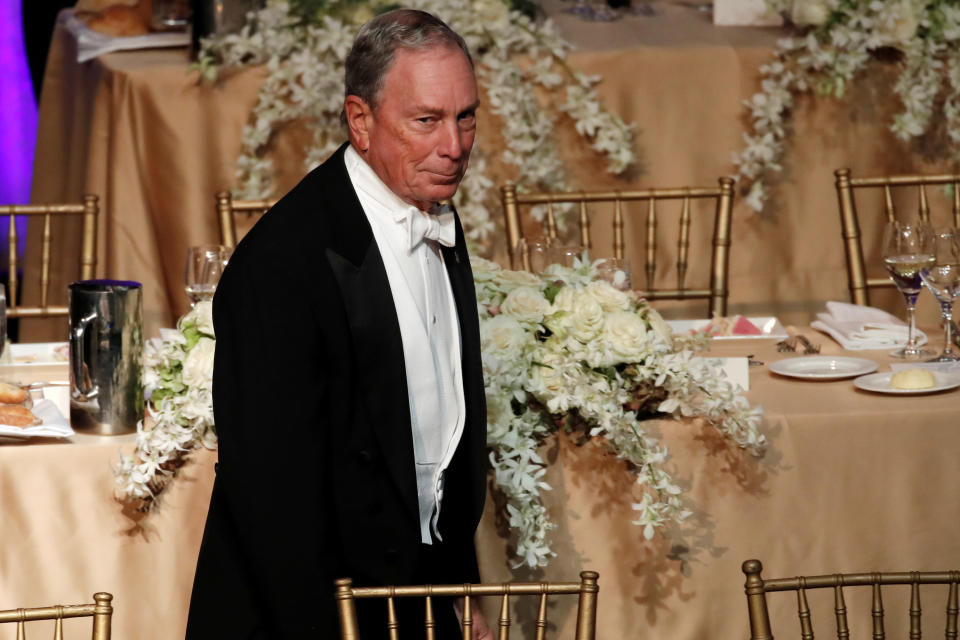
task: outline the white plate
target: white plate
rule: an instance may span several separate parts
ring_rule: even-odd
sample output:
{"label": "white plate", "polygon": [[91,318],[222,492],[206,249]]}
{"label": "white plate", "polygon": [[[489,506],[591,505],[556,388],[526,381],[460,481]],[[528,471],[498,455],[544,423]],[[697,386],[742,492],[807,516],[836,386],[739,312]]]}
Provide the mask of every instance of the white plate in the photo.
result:
{"label": "white plate", "polygon": [[936,384],[932,387],[923,389],[898,389],[890,386],[890,381],[895,372],[891,371],[862,376],[853,381],[854,385],[860,389],[873,392],[900,395],[925,394],[948,390],[960,387],[960,374],[937,372],[932,372],[935,377]]}
{"label": "white plate", "polygon": [[[746,319],[763,332],[760,334],[717,336],[713,336],[714,340],[774,339],[780,340],[786,339],[788,335],[785,328],[776,317],[747,317]],[[697,319],[693,320],[668,320],[667,322],[675,334],[687,334],[705,328],[711,321],[707,319]]]}
{"label": "white plate", "polygon": [[15,343],[9,344],[11,362],[0,363],[4,366],[48,366],[52,364],[67,364],[69,357],[65,342],[51,342],[49,343]]}
{"label": "white plate", "polygon": [[59,410],[55,403],[48,399],[42,399],[35,402],[32,410],[36,416],[43,421],[40,425],[29,427],[16,427],[5,425],[0,425],[0,438],[12,440],[36,437],[44,437],[63,438],[73,436],[74,432],[70,426],[68,421]]}
{"label": "white plate", "polygon": [[772,372],[780,375],[797,378],[815,380],[834,380],[858,376],[876,371],[879,364],[869,359],[841,356],[813,355],[788,358],[774,362],[768,366]]}

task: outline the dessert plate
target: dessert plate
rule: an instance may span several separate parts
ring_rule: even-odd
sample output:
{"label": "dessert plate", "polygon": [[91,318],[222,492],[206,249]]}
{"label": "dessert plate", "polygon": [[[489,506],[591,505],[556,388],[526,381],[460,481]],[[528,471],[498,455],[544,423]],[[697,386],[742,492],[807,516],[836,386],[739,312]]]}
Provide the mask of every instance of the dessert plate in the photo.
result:
{"label": "dessert plate", "polygon": [[[714,340],[722,340],[771,339],[781,340],[788,337],[787,331],[776,317],[746,317],[750,322],[762,332],[760,334],[726,335],[716,335],[711,338]],[[668,320],[667,322],[675,334],[684,334],[703,329],[712,321],[706,319],[696,319],[692,320]]]}
{"label": "dessert plate", "polygon": [[936,380],[936,384],[932,387],[920,389],[903,389],[893,388],[890,383],[891,379],[895,372],[891,371],[867,375],[857,378],[853,382],[856,387],[866,391],[897,395],[907,395],[926,394],[949,390],[960,387],[960,374],[952,373],[932,372]]}
{"label": "dessert plate", "polygon": [[879,366],[877,362],[868,359],[843,356],[813,355],[786,358],[769,364],[770,371],[783,376],[812,380],[834,380],[859,376],[876,371]]}

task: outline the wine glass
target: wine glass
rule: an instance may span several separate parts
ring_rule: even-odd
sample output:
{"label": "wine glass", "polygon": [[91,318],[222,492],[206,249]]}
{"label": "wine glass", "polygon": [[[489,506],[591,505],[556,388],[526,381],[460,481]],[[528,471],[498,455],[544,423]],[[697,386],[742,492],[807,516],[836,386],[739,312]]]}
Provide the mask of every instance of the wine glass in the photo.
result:
{"label": "wine glass", "polygon": [[896,286],[905,298],[908,316],[908,341],[902,349],[892,352],[891,356],[903,359],[921,359],[936,355],[932,350],[923,348],[917,343],[915,327],[915,306],[917,297],[923,286],[923,272],[927,271],[935,262],[933,250],[933,231],[929,224],[921,221],[909,222],[894,221],[887,224],[884,231],[882,255],[884,263]]}
{"label": "wine glass", "polygon": [[187,255],[185,273],[185,290],[191,301],[191,306],[202,300],[212,300],[217,284],[232,252],[230,248],[220,245],[200,245],[189,247]]}
{"label": "wine glass", "polygon": [[933,249],[934,261],[927,271],[921,271],[923,282],[939,302],[944,323],[945,343],[944,352],[930,361],[934,362],[951,362],[960,360],[960,356],[952,348],[952,305],[960,293],[960,229],[952,228],[947,230],[935,232],[933,239]]}

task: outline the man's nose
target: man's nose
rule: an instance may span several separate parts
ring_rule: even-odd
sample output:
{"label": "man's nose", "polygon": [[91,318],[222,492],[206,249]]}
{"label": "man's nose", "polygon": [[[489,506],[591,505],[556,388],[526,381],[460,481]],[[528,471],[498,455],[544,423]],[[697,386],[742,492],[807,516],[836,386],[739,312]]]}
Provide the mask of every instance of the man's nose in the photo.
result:
{"label": "man's nose", "polygon": [[456,121],[449,123],[445,123],[441,130],[441,136],[438,151],[441,156],[448,157],[455,160],[459,159],[463,153],[463,144],[461,138],[462,133]]}

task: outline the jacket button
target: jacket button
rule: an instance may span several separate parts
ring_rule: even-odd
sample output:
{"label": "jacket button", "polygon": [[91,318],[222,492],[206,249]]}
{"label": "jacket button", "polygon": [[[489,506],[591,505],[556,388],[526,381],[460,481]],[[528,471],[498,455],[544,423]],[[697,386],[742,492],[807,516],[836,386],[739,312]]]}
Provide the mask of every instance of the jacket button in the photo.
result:
{"label": "jacket button", "polygon": [[373,456],[372,452],[366,449],[358,451],[358,457],[361,462],[365,464],[370,464],[373,460]]}
{"label": "jacket button", "polygon": [[399,558],[399,551],[395,548],[389,548],[384,551],[384,556],[387,562],[396,562]]}

